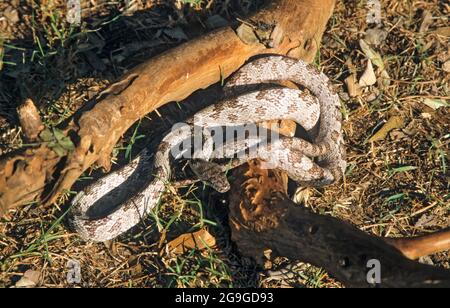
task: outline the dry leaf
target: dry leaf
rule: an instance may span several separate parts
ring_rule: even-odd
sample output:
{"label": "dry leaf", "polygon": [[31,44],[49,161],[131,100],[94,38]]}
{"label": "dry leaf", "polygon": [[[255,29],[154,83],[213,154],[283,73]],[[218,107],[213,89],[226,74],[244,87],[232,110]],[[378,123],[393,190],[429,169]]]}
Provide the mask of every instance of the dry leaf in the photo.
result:
{"label": "dry leaf", "polygon": [[194,233],[188,233],[184,234],[173,240],[166,245],[166,248],[169,252],[177,254],[181,254],[187,251],[194,249],[205,250],[203,249],[215,247],[216,243],[216,240],[209,232],[204,229]]}
{"label": "dry leaf", "polygon": [[359,43],[362,50],[368,59],[370,59],[373,63],[374,64],[382,70],[386,69],[385,68],[383,59],[381,55],[377,52],[372,49],[368,44],[368,43],[361,39]]}
{"label": "dry leaf", "polygon": [[31,288],[36,286],[39,282],[39,281],[41,274],[39,271],[27,270],[24,274],[23,276],[15,285],[16,288]]}
{"label": "dry leaf", "polygon": [[353,74],[351,75],[345,79],[345,83],[347,87],[350,97],[357,97],[361,95],[363,90],[361,86],[358,83],[356,74]]}
{"label": "dry leaf", "polygon": [[364,87],[366,87],[374,85],[377,81],[376,75],[375,75],[373,66],[371,60],[369,59],[367,63],[367,66],[365,71],[359,81],[359,86]]}
{"label": "dry leaf", "polygon": [[430,227],[437,226],[439,223],[439,218],[434,215],[429,215],[423,214],[417,222],[416,221],[415,227]]}
{"label": "dry leaf", "polygon": [[433,21],[433,17],[430,11],[426,10],[423,14],[423,20],[419,30],[419,33],[423,33],[427,32],[430,26],[432,25]]}
{"label": "dry leaf", "polygon": [[352,73],[356,73],[357,72],[357,68],[356,67],[353,63],[350,57],[346,60],[345,64],[350,72]]}
{"label": "dry leaf", "polygon": [[437,29],[432,33],[436,33],[435,34],[443,36],[450,37],[450,27],[442,27]]}
{"label": "dry leaf", "polygon": [[385,29],[379,28],[375,28],[371,29],[367,29],[365,37],[364,40],[368,43],[374,46],[378,46],[380,45],[386,40],[388,33]]}
{"label": "dry leaf", "polygon": [[399,140],[407,138],[407,135],[401,131],[392,131],[390,134],[390,138],[393,140]]}
{"label": "dry leaf", "polygon": [[280,25],[278,25],[280,24],[276,25],[272,32],[270,36],[271,44],[271,48],[275,48],[279,46],[282,42],[283,41],[285,32],[284,31]]}
{"label": "dry leaf", "polygon": [[387,87],[391,84],[391,78],[388,72],[384,69],[378,71],[379,77],[380,77],[378,83],[380,88],[383,89]]}
{"label": "dry leaf", "polygon": [[418,121],[414,119],[402,130],[402,131],[409,136],[413,136],[417,134],[418,132]]}
{"label": "dry leaf", "polygon": [[428,98],[424,100],[424,104],[433,109],[433,110],[437,110],[442,107],[450,107],[450,105],[446,100],[440,99],[428,99]]}
{"label": "dry leaf", "polygon": [[238,36],[245,44],[250,44],[248,45],[259,43],[259,40],[254,31],[253,28],[248,25],[243,23],[242,25],[237,28],[236,32]]}
{"label": "dry leaf", "polygon": [[450,60],[450,45],[449,45],[446,51],[441,51],[441,52],[437,54],[437,56],[436,60],[440,62],[444,63],[449,60]]}
{"label": "dry leaf", "polygon": [[423,53],[427,52],[428,51],[433,47],[434,43],[434,41],[433,40],[427,41],[422,40],[424,39],[419,39],[420,44],[419,47],[420,51]]}
{"label": "dry leaf", "polygon": [[126,7],[124,9],[123,15],[126,16],[132,16],[135,12],[139,10],[139,6],[137,2],[133,1],[129,1],[125,2],[127,3]]}
{"label": "dry leaf", "polygon": [[400,116],[392,116],[388,121],[376,134],[369,139],[369,142],[375,142],[385,140],[385,139],[392,130],[402,128],[404,125],[404,119]]}
{"label": "dry leaf", "polygon": [[308,187],[299,187],[294,194],[293,199],[293,200],[296,204],[300,204],[306,206],[308,206],[308,202],[311,196],[312,196],[312,192],[310,188]]}

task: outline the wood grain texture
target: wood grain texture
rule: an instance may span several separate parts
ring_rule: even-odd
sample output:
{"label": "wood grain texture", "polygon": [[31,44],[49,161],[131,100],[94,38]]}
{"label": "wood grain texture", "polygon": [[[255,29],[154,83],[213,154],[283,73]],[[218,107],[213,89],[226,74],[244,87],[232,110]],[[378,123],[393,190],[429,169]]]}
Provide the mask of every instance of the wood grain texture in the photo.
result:
{"label": "wood grain texture", "polygon": [[[241,40],[232,27],[226,27],[189,42],[153,58],[132,70],[116,87],[112,85],[110,93],[90,110],[74,116],[67,126],[61,127],[76,143],[76,149],[66,157],[59,158],[45,145],[0,160],[0,213],[38,198],[43,198],[42,193],[46,186],[51,193],[46,198],[48,202],[53,202],[64,191],[69,189],[82,173],[95,163],[109,170],[110,166],[110,153],[121,136],[137,121],[157,108],[169,102],[182,100],[197,90],[205,88],[219,81],[222,76],[227,77],[253,56],[267,53],[288,55],[309,60],[313,59],[317,51],[327,22],[333,11],[335,0],[273,0],[260,12],[248,19],[249,23],[266,25],[277,30],[272,45],[261,42],[246,44]],[[57,166],[60,161],[64,165],[57,167],[62,172],[56,175]]]}
{"label": "wood grain texture", "polygon": [[[290,201],[283,192],[284,186],[275,184],[280,182],[280,177],[274,172],[267,177],[262,170],[252,166],[249,170],[243,167],[235,174],[241,174],[234,182],[230,202],[230,225],[232,229],[232,239],[237,245],[241,253],[258,261],[261,265],[265,263],[267,254],[272,258],[279,256],[310,263],[324,269],[347,287],[450,287],[450,271],[414,262],[403,255],[401,251],[389,244],[384,239],[369,235],[347,223],[332,217],[316,214],[309,210]],[[381,265],[381,285],[370,285],[367,280],[368,264],[369,260],[379,260]],[[255,183],[255,177],[262,186],[271,189],[264,191],[260,189],[247,189],[250,183]]]}

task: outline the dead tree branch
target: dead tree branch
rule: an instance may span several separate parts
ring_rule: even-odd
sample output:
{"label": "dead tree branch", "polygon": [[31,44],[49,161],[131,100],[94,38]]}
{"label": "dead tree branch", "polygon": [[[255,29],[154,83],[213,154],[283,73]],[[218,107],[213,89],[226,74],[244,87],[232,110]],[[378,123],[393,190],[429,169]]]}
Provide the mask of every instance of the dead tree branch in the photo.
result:
{"label": "dead tree branch", "polygon": [[[316,214],[308,209],[297,205],[285,197],[283,185],[283,181],[275,171],[265,171],[251,166],[250,168],[244,167],[237,171],[230,199],[230,223],[232,230],[232,239],[237,245],[243,255],[256,259],[260,264],[264,264],[266,256],[274,257],[281,256],[310,263],[324,269],[348,287],[368,287],[375,286],[368,283],[367,275],[369,271],[368,263],[371,259],[379,261],[381,266],[381,284],[376,285],[382,287],[450,287],[450,271],[443,269],[421,264],[405,257],[400,250],[389,244],[384,239],[369,235],[347,223],[332,217]],[[272,187],[267,191],[255,189],[255,179],[264,187]],[[412,240],[402,240],[407,243]]]}
{"label": "dead tree branch", "polygon": [[[333,11],[335,0],[272,0],[265,9],[250,18],[236,28],[228,27],[216,31],[187,43],[153,58],[134,69],[117,84],[112,86],[105,98],[95,104],[93,109],[83,113],[80,117],[74,117],[70,124],[62,128],[76,145],[76,149],[64,157],[60,157],[45,144],[4,159],[0,163],[0,214],[10,208],[18,206],[43,196],[44,187],[49,186],[51,193],[47,201],[53,202],[64,191],[70,188],[82,173],[94,164],[101,166],[108,171],[110,167],[110,153],[120,138],[134,123],[159,107],[169,102],[182,100],[197,90],[205,88],[220,81],[221,77],[227,77],[239,68],[245,61],[254,56],[267,53],[288,55],[311,60],[315,55],[327,22]],[[56,175],[57,169],[62,171]]]}

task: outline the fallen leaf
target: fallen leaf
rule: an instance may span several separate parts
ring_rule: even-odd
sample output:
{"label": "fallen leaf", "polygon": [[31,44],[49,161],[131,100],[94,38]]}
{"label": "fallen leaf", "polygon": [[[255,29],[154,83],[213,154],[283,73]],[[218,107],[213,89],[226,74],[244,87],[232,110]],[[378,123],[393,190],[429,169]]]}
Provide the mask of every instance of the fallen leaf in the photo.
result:
{"label": "fallen leaf", "polygon": [[435,226],[439,224],[439,218],[434,215],[429,215],[423,214],[417,222],[416,221],[415,227],[431,227]]}
{"label": "fallen leaf", "polygon": [[29,270],[27,270],[24,274],[23,276],[15,285],[16,288],[31,288],[36,286],[39,282],[39,281],[41,274],[39,271]]}
{"label": "fallen leaf", "polygon": [[375,51],[369,46],[367,42],[362,39],[359,42],[362,50],[368,59],[370,59],[372,62],[374,64],[382,70],[386,69],[385,68],[384,62],[382,57],[379,53]]}
{"label": "fallen leaf", "polygon": [[132,16],[139,8],[138,3],[134,1],[127,1],[126,4],[126,6],[123,11],[123,15],[126,16]]}
{"label": "fallen leaf", "polygon": [[276,25],[272,32],[270,36],[271,44],[270,42],[271,48],[275,48],[279,47],[282,43],[285,35],[285,33],[282,27],[278,24],[279,25]]}
{"label": "fallen leaf", "polygon": [[205,249],[214,247],[216,244],[216,240],[209,232],[203,229],[194,233],[188,233],[184,234],[173,240],[166,245],[166,248],[169,252],[177,254],[181,254],[187,251],[194,249],[204,250]]}
{"label": "fallen leaf", "polygon": [[236,33],[241,40],[246,44],[254,44],[259,43],[259,40],[254,31],[253,28],[248,25],[243,23],[242,25],[237,28]]}
{"label": "fallen leaf", "polygon": [[400,140],[408,137],[407,136],[407,135],[401,131],[392,131],[390,134],[390,138],[393,140]]}
{"label": "fallen leaf", "polygon": [[353,74],[351,75],[345,79],[345,83],[347,87],[350,97],[357,97],[361,95],[363,90],[361,86],[358,83],[356,74]]}
{"label": "fallen leaf", "polygon": [[415,166],[402,166],[404,167],[400,167],[392,169],[389,173],[390,173],[390,176],[401,173],[403,173],[416,170],[419,168]]}
{"label": "fallen leaf", "polygon": [[436,60],[440,62],[445,63],[445,62],[450,60],[450,45],[449,45],[446,51],[441,51],[441,52],[437,54],[437,56]]}
{"label": "fallen leaf", "polygon": [[437,110],[442,107],[450,107],[450,105],[446,100],[440,99],[432,99],[426,98],[423,103],[434,110]]}
{"label": "fallen leaf", "polygon": [[391,78],[388,72],[385,69],[381,70],[381,68],[378,72],[379,76],[379,86],[382,90],[383,89],[387,87],[391,84]]}
{"label": "fallen leaf", "polygon": [[372,63],[370,59],[369,59],[367,63],[367,66],[365,71],[359,81],[359,86],[364,87],[366,87],[374,85],[377,81],[376,75],[375,75]]}
{"label": "fallen leaf", "polygon": [[418,120],[417,122],[414,118],[402,131],[407,135],[409,136],[413,136],[417,134],[418,132]]}
{"label": "fallen leaf", "polygon": [[377,101],[378,95],[375,93],[371,93],[366,97],[366,101],[370,103],[375,101],[376,99]]}
{"label": "fallen leaf", "polygon": [[54,128],[51,130],[47,128],[40,132],[39,137],[42,141],[48,143],[48,147],[50,148],[61,157],[74,150],[75,146],[69,137],[64,135],[63,131],[56,128]]}
{"label": "fallen leaf", "polygon": [[422,34],[428,31],[429,27],[432,25],[433,21],[433,17],[430,11],[427,10],[423,12],[423,20],[419,30],[419,33],[423,33]]}
{"label": "fallen leaf", "polygon": [[392,130],[398,129],[403,127],[404,125],[404,119],[400,116],[392,116],[388,121],[377,133],[368,140],[370,142],[375,142],[385,140],[385,139]]}
{"label": "fallen leaf", "polygon": [[350,72],[352,73],[356,73],[357,72],[357,68],[356,67],[353,63],[350,57],[346,60],[345,64]]}
{"label": "fallen leaf", "polygon": [[65,149],[71,151],[75,149],[75,147],[73,143],[69,137],[65,136],[63,132],[60,130],[54,128],[53,131],[55,137],[59,144]]}
{"label": "fallen leaf", "polygon": [[433,47],[434,43],[435,42],[431,40],[429,41],[424,41],[423,39],[419,39],[420,44],[418,45],[418,49],[419,47],[421,53],[424,53],[428,51]]}
{"label": "fallen leaf", "polygon": [[385,29],[379,28],[378,28],[367,29],[366,34],[364,40],[369,44],[374,46],[378,46],[380,45],[386,40],[388,33]]}
{"label": "fallen leaf", "polygon": [[299,187],[295,193],[294,192],[293,201],[297,204],[303,205],[307,206],[312,193],[311,189],[308,187]]}
{"label": "fallen leaf", "polygon": [[450,27],[442,27],[437,29],[432,33],[434,33],[438,35],[450,37]]}

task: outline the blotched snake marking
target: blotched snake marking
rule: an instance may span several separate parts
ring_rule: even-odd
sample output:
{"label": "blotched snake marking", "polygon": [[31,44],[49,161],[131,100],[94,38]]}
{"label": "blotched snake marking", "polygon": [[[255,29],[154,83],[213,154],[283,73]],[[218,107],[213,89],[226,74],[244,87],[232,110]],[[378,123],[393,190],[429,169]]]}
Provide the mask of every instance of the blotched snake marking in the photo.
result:
{"label": "blotched snake marking", "polygon": [[[71,224],[77,233],[86,240],[103,241],[113,239],[139,223],[157,204],[171,178],[170,174],[173,148],[192,136],[193,126],[211,128],[221,126],[235,126],[272,120],[293,120],[307,131],[319,127],[312,144],[298,137],[283,137],[260,146],[258,150],[244,160],[234,160],[233,168],[248,160],[257,158],[269,162],[287,173],[291,179],[302,185],[321,186],[330,184],[340,179],[346,167],[344,145],[341,123],[340,100],[328,78],[311,65],[307,64],[302,61],[280,56],[270,56],[252,61],[241,68],[225,85],[225,93],[233,93],[233,89],[257,84],[281,81],[291,81],[308,89],[313,95],[308,94],[304,91],[278,87],[252,91],[233,97],[229,97],[199,112],[186,122],[190,124],[170,132],[163,140],[154,154],[145,150],[129,164],[95,182],[79,193],[72,202]],[[216,189],[224,193],[230,186],[222,174],[228,166],[211,163],[201,164],[195,159],[191,165],[194,172],[203,181],[212,185]],[[231,146],[225,145],[222,151],[200,151],[200,161],[228,158],[232,159],[239,150],[236,146],[238,142]],[[243,142],[242,147],[252,146]],[[257,145],[261,140],[253,140]]]}

